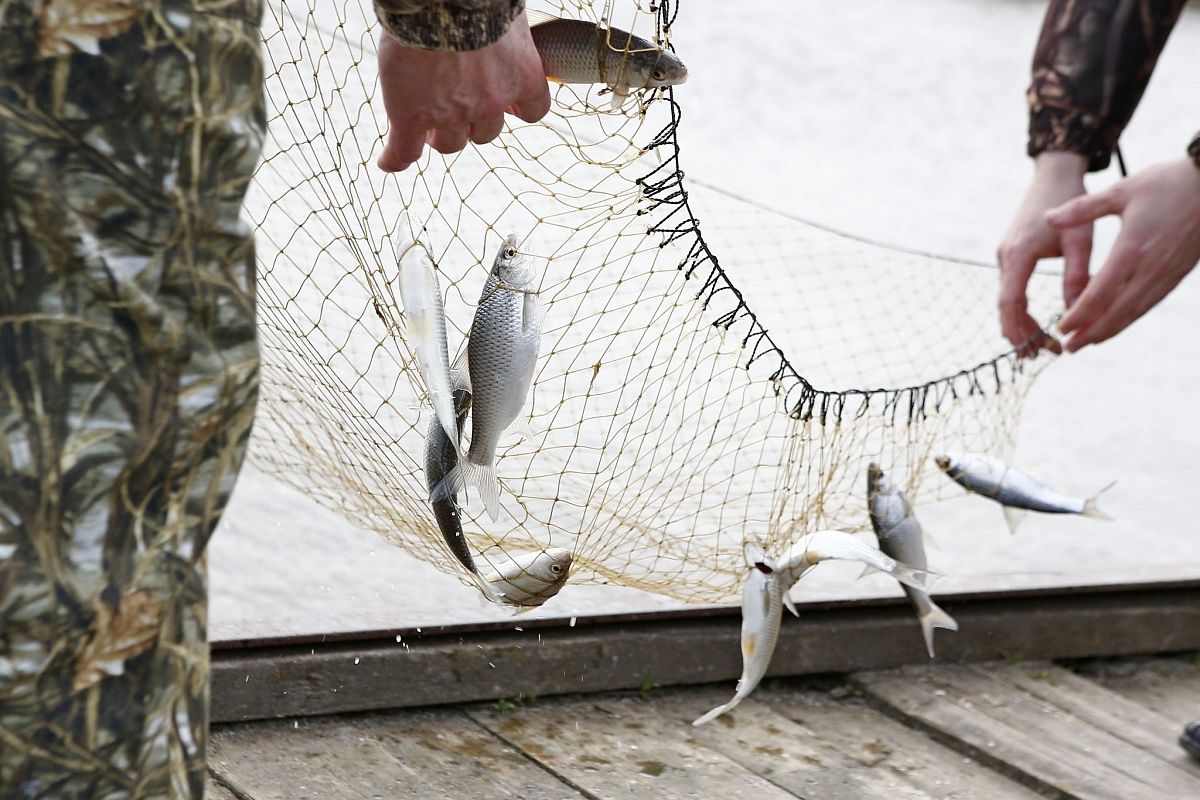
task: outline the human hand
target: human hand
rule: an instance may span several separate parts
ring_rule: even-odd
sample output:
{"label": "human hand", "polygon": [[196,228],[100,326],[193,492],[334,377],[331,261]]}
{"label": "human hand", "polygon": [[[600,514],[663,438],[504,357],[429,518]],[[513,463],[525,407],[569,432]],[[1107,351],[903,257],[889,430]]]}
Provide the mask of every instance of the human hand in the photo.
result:
{"label": "human hand", "polygon": [[1062,352],[1059,343],[1045,334],[1027,310],[1027,286],[1039,259],[1060,256],[1065,259],[1064,302],[1069,307],[1083,290],[1087,282],[1093,230],[1090,225],[1061,230],[1052,227],[1045,221],[1045,212],[1085,193],[1083,182],[1087,161],[1082,155],[1064,152],[1044,152],[1036,157],[1034,177],[998,249],[997,256],[1001,271],[999,306],[1002,331],[1022,357],[1033,357],[1042,346],[1056,353]]}
{"label": "human hand", "polygon": [[1106,261],[1058,324],[1062,333],[1071,334],[1064,345],[1069,352],[1104,341],[1124,330],[1175,288],[1200,259],[1200,169],[1188,158],[1155,165],[1090,196],[1077,198],[1048,212],[1044,217],[1052,227],[1065,233],[1085,226],[1089,231],[1094,220],[1113,214],[1121,216],[1121,229]]}
{"label": "human hand", "polygon": [[386,172],[402,171],[419,159],[427,143],[443,154],[459,152],[470,140],[480,145],[495,139],[502,129],[506,110],[529,123],[541,119],[550,109],[550,97],[541,59],[532,41],[526,17],[522,11],[499,40],[478,50],[452,52],[425,50],[403,46],[384,33],[379,45],[379,81],[390,128],[386,145],[376,164]]}

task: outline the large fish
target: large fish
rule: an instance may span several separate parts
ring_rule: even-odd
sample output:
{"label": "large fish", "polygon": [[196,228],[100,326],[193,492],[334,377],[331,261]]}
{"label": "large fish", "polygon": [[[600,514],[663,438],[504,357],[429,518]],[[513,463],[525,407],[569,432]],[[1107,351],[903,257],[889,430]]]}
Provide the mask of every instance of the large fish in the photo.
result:
{"label": "large fish", "polygon": [[568,579],[572,560],[570,552],[561,548],[548,548],[544,550],[527,553],[508,560],[499,567],[495,576],[490,578],[483,578],[480,587],[492,602],[525,608],[540,606],[558,593]]}
{"label": "large fish", "polygon": [[1014,532],[1026,511],[1059,514],[1075,514],[1096,519],[1111,520],[1097,506],[1097,497],[1113,485],[1106,486],[1090,498],[1073,497],[1061,493],[1029,475],[991,456],[971,453],[949,453],[935,458],[936,464],[952,479],[971,492],[990,498],[1001,504],[1010,530]]}
{"label": "large fish", "polygon": [[468,485],[478,489],[491,521],[498,520],[500,511],[499,486],[495,468],[495,452],[501,435],[521,413],[526,403],[537,362],[541,322],[535,275],[527,257],[519,253],[516,235],[509,235],[501,246],[483,290],[470,331],[467,349],[472,399],[472,430],[470,447],[466,455],[434,490],[430,499],[437,500],[456,495]]}
{"label": "large fish", "polygon": [[541,57],[546,77],[552,81],[565,84],[604,84],[614,93],[612,103],[615,108],[634,90],[680,85],[687,80],[687,68],[675,54],[646,40],[619,29],[605,27],[584,20],[559,18],[532,10],[528,14],[531,35]]}
{"label": "large fish", "polygon": [[406,241],[399,246],[399,288],[405,312],[409,342],[413,349],[438,421],[448,441],[453,442],[456,453],[460,454],[457,418],[450,372],[445,318],[439,284],[432,259],[424,245],[420,242]]}
{"label": "large fish", "polygon": [[733,709],[752,693],[766,673],[777,642],[780,630],[785,589],[781,575],[775,564],[756,547],[752,545],[746,548],[746,559],[750,567],[743,583],[741,646],[743,669],[732,700],[711,710],[694,721],[693,726],[702,725]]}
{"label": "large fish", "polygon": [[[905,495],[875,463],[868,465],[867,491],[869,516],[881,550],[890,556],[920,570],[927,569],[927,561],[923,543],[924,533]],[[917,614],[929,656],[934,658],[934,628],[958,631],[957,622],[934,603],[925,588],[906,584],[904,590]]]}

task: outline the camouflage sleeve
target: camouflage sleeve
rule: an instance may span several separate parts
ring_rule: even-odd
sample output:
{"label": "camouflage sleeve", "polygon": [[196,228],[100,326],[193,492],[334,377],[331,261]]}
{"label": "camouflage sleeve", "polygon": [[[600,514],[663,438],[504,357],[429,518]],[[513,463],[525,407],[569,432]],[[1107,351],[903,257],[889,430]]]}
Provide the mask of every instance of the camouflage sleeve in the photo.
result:
{"label": "camouflage sleeve", "polygon": [[1107,167],[1113,148],[1139,102],[1166,41],[1186,0],[1050,0],[1033,60],[1032,81],[1028,91],[1030,111],[1028,152],[1032,157],[1044,151],[1069,151],[1086,156],[1090,172]]}
{"label": "camouflage sleeve", "polygon": [[384,29],[401,44],[430,50],[461,51],[483,48],[501,38],[513,20],[524,8],[524,0],[374,0],[375,12]]}

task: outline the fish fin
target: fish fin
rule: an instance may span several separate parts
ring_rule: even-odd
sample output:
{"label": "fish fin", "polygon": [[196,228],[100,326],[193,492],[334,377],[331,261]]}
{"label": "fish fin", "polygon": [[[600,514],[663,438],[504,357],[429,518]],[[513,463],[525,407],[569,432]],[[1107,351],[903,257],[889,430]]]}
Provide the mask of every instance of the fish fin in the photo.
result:
{"label": "fish fin", "polygon": [[934,659],[934,629],[939,628],[952,631],[958,631],[958,624],[952,617],[930,600],[929,603],[930,607],[924,614],[920,615],[919,620],[929,657]]}
{"label": "fish fin", "polygon": [[528,335],[534,326],[540,323],[540,305],[538,301],[538,295],[532,291],[528,291],[524,293],[523,303],[522,324],[522,332]]}
{"label": "fish fin", "polygon": [[611,95],[610,108],[614,111],[619,111],[628,95],[628,93],[624,87],[614,86],[610,85]]}
{"label": "fish fin", "polygon": [[936,574],[929,571],[915,568],[901,562],[897,562],[895,567],[890,573],[896,580],[905,585],[919,590],[928,591],[937,578]]}
{"label": "fish fin", "polygon": [[861,580],[869,575],[880,571],[875,567],[869,564],[864,564],[863,568],[857,579],[857,580]]}
{"label": "fish fin", "polygon": [[458,495],[464,487],[463,478],[461,468],[464,462],[459,462],[431,491],[429,497],[429,503],[444,500],[456,501]]}
{"label": "fish fin", "polygon": [[783,594],[783,601],[785,606],[795,617],[799,617],[798,610],[790,595],[790,591],[785,591]]}
{"label": "fish fin", "polygon": [[1113,481],[1086,500],[1081,515],[1093,519],[1112,521],[1113,518],[1100,510],[1097,504],[1098,498],[1114,486],[1116,481]]}
{"label": "fish fin", "polygon": [[529,26],[531,28],[551,22],[556,21],[558,18],[551,14],[543,11],[526,9],[526,14]]}
{"label": "fish fin", "polygon": [[1027,512],[1022,509],[1015,508],[1008,506],[1002,506],[1002,508],[1007,525],[1011,534],[1015,534],[1017,529]]}
{"label": "fish fin", "polygon": [[479,491],[490,519],[494,522],[498,520],[500,511],[499,484],[494,465],[484,465],[476,464],[467,458],[456,465],[434,489],[430,496],[431,502],[454,496],[471,486]]}
{"label": "fish fin", "polygon": [[472,577],[476,586],[484,597],[493,604],[507,607],[511,605],[506,601],[501,593],[476,571],[472,573]]}
{"label": "fish fin", "polygon": [[693,721],[692,725],[698,727],[707,723],[736,707],[740,703],[741,697],[735,696],[732,700],[711,710],[700,717]]}

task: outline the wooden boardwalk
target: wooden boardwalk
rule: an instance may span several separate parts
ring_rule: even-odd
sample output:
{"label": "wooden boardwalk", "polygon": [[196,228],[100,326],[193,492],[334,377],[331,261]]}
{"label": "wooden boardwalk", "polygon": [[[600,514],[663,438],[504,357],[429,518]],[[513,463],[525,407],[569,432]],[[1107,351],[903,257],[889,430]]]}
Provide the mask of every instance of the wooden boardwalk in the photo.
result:
{"label": "wooden boardwalk", "polygon": [[210,797],[219,800],[351,800],[403,798],[522,798],[526,800],[724,798],[839,800],[915,798],[1085,798],[1089,800],[1200,800],[1200,765],[1188,759],[1174,742],[1184,722],[1200,716],[1200,657],[1191,655],[1057,664],[1040,662],[906,668],[831,678],[771,681],[731,714],[696,729],[690,720],[729,698],[733,685],[507,701],[380,713],[279,720],[214,726],[210,756]]}

